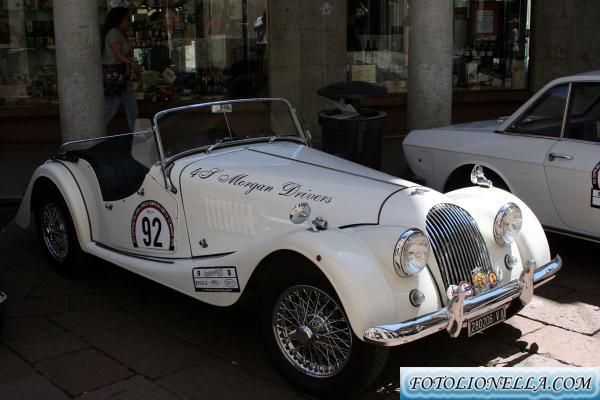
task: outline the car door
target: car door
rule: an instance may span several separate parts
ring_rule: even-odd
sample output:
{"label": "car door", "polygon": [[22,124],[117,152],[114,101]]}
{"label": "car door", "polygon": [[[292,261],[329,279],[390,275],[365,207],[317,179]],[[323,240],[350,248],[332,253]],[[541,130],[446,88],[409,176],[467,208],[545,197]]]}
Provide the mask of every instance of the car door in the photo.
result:
{"label": "car door", "polygon": [[159,158],[155,143],[154,132],[150,130],[133,134],[107,137],[87,158],[93,168],[98,185],[94,186],[88,203],[95,208],[94,213],[97,217],[94,240],[113,249],[139,254],[161,257],[173,257],[178,249],[177,245],[180,228],[178,218],[179,207],[176,195],[166,188],[161,167],[157,162]]}
{"label": "car door", "polygon": [[[490,164],[506,176],[510,178],[509,187],[515,194],[526,202],[545,225],[556,225],[559,220],[555,208],[550,200],[550,194],[547,181],[544,164],[549,153],[555,144],[560,141],[569,91],[569,83],[549,88],[527,109],[506,128],[504,141],[495,144],[488,149],[493,158]],[[504,155],[498,159],[494,159],[494,153]]]}
{"label": "car door", "polygon": [[598,178],[600,167],[600,83],[581,82],[572,84],[568,113],[565,123],[563,139],[553,146],[545,162],[545,169],[553,203],[561,220],[568,229],[586,233],[596,236],[600,235],[600,187]]}
{"label": "car door", "polygon": [[162,171],[159,166],[155,166],[148,173],[142,184],[135,193],[126,198],[115,201],[107,202],[103,209],[104,217],[108,230],[106,239],[111,247],[133,253],[163,257],[169,257],[175,253],[179,236],[178,203],[174,195],[167,190],[161,180],[162,176]]}

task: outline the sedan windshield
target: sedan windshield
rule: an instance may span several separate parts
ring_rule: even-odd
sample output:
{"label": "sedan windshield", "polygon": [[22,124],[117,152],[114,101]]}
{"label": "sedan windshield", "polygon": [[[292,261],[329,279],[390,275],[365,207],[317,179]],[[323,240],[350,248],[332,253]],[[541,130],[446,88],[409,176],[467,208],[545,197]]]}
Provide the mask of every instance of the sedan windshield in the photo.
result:
{"label": "sedan windshield", "polygon": [[287,101],[279,99],[236,100],[183,107],[159,113],[154,119],[159,132],[165,158],[168,161],[179,155],[198,150],[211,150],[227,143],[231,143],[258,140],[276,140],[284,137],[305,140],[292,108]]}

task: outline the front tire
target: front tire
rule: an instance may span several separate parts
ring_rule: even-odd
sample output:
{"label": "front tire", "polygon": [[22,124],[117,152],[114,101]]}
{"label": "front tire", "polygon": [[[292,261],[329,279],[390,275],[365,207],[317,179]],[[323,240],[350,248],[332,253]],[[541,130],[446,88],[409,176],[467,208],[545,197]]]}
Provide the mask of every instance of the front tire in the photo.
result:
{"label": "front tire", "polygon": [[335,292],[327,280],[316,271],[305,268],[287,268],[285,274],[271,274],[259,292],[257,315],[259,333],[269,357],[286,380],[310,394],[328,397],[346,395],[367,386],[379,375],[387,361],[389,349],[368,345],[354,335],[347,316]]}
{"label": "front tire", "polygon": [[53,268],[62,275],[72,276],[81,274],[85,268],[85,255],[80,247],[73,222],[68,208],[62,196],[56,187],[49,185],[45,185],[43,189],[38,192],[35,211],[38,236],[43,246],[46,257]]}

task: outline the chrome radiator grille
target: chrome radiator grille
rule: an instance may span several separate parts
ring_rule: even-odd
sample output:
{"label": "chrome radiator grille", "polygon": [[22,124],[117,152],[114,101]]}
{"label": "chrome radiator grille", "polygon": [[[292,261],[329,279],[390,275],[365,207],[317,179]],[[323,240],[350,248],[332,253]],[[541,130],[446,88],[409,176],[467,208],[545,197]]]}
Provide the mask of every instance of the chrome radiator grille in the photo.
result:
{"label": "chrome radiator grille", "polygon": [[427,232],[446,288],[451,284],[457,285],[463,281],[472,282],[472,271],[480,267],[482,272],[486,274],[492,270],[491,264],[486,245],[475,221],[467,211],[453,204],[438,204],[429,211],[426,221]]}

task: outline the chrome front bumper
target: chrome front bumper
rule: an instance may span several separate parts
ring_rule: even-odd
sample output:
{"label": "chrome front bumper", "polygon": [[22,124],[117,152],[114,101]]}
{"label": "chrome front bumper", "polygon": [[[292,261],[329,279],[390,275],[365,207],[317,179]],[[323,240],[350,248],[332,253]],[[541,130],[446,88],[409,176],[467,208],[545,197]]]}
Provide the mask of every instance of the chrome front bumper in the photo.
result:
{"label": "chrome front bumper", "polygon": [[551,280],[562,267],[562,258],[558,256],[548,264],[538,268],[534,260],[527,261],[519,279],[493,289],[474,297],[465,298],[465,293],[462,291],[452,299],[446,307],[431,313],[406,321],[394,324],[376,326],[368,329],[364,333],[365,342],[381,346],[394,346],[408,343],[442,330],[446,329],[452,337],[458,337],[467,320],[483,315],[503,306],[508,306],[512,301],[517,299],[524,305],[529,303],[533,296],[533,289]]}

